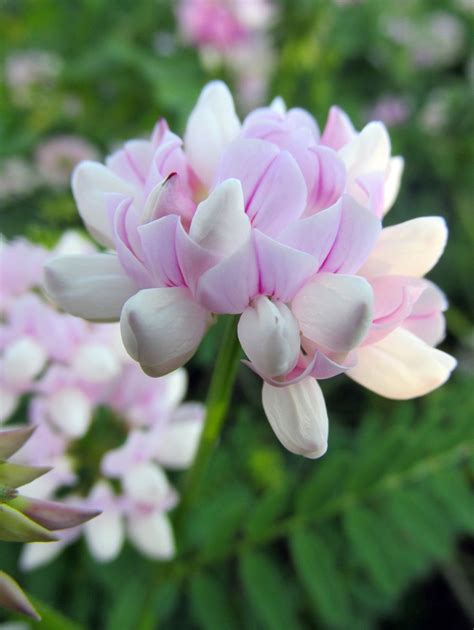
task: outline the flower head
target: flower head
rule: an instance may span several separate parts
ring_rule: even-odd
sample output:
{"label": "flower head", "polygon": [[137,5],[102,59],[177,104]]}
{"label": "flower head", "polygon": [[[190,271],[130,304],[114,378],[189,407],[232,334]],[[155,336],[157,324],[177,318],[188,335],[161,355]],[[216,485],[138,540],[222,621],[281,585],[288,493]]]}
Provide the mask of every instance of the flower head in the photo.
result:
{"label": "flower head", "polygon": [[89,162],[79,165],[73,177],[73,190],[80,212],[90,232],[115,252],[48,261],[45,286],[54,300],[74,314],[93,320],[120,320],[125,347],[149,375],[162,375],[189,360],[216,314],[240,315],[238,333],[250,367],[264,379],[263,407],[279,439],[288,449],[314,458],[326,451],[327,415],[320,388],[314,379],[325,379],[343,373],[383,396],[400,399],[423,395],[444,383],[455,364],[454,358],[432,347],[443,339],[445,296],[424,277],[441,257],[448,233],[442,218],[424,217],[382,229],[383,218],[395,201],[403,169],[403,158],[391,155],[390,139],[383,123],[371,122],[358,132],[344,112],[333,106],[322,131],[310,113],[298,108],[287,110],[281,98],[249,114],[241,125],[225,85],[216,81],[205,88],[189,118],[183,142],[161,120],[148,141],[130,141],[103,165]]}

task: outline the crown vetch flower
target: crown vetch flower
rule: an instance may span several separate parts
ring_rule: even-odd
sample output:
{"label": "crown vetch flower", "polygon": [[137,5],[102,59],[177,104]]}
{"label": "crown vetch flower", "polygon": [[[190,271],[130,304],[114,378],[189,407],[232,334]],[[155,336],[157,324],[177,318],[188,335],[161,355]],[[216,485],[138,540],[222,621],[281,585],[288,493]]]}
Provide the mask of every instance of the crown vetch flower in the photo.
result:
{"label": "crown vetch flower", "polygon": [[315,458],[326,451],[327,414],[317,381],[346,372],[351,378],[379,394],[398,400],[424,395],[445,382],[455,365],[455,359],[433,347],[443,339],[446,301],[441,291],[423,277],[437,262],[445,246],[448,231],[441,217],[423,217],[382,229],[382,219],[395,201],[403,169],[403,158],[391,155],[390,139],[382,122],[371,122],[358,132],[342,109],[332,107],[322,133],[311,114],[298,108],[287,110],[281,98],[249,114],[241,125],[230,94],[224,83],[214,82],[205,87],[188,121],[183,142],[160,121],[149,140],[131,141],[103,165],[87,162],[78,166],[73,177],[73,192],[85,224],[104,246],[116,250],[91,257],[51,260],[46,267],[46,287],[52,298],[72,313],[95,320],[119,318],[126,348],[148,374],[163,374],[190,359],[215,314],[240,314],[238,333],[250,367],[264,379],[263,407],[277,436],[289,450]]}

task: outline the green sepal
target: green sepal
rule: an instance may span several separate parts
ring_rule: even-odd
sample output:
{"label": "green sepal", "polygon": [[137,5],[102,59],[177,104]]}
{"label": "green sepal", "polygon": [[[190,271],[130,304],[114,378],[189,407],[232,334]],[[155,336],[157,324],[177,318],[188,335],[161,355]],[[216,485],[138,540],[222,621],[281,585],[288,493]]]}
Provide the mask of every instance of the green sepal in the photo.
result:
{"label": "green sepal", "polygon": [[52,533],[23,514],[6,504],[0,502],[0,539],[9,542],[50,542],[58,539]]}

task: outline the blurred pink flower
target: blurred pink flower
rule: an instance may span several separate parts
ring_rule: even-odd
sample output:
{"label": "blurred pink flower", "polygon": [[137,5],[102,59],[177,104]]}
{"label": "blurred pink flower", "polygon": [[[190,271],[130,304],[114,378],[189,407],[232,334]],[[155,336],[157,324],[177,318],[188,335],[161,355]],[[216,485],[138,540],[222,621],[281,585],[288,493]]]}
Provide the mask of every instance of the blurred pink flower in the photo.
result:
{"label": "blurred pink flower", "polygon": [[75,315],[97,321],[120,319],[124,347],[149,375],[162,376],[184,364],[192,356],[216,314],[240,314],[238,334],[250,367],[264,379],[263,409],[279,439],[290,451],[316,458],[327,449],[327,413],[318,380],[344,373],[379,394],[398,400],[423,395],[445,382],[456,363],[452,357],[432,347],[443,338],[446,301],[440,290],[421,278],[436,264],[446,244],[447,230],[441,217],[423,217],[382,229],[382,219],[396,199],[403,169],[403,158],[391,155],[390,138],[382,122],[371,122],[358,132],[342,109],[332,107],[322,134],[312,115],[298,108],[287,110],[281,98],[249,114],[241,125],[229,91],[221,82],[206,86],[189,118],[183,142],[160,121],[149,141],[132,141],[103,164],[83,162],[73,175],[73,190],[79,211],[92,235],[117,252],[82,257],[58,258],[47,263],[46,286],[52,298]]}
{"label": "blurred pink flower", "polygon": [[84,139],[76,136],[63,135],[46,139],[37,147],[35,157],[37,170],[44,181],[49,185],[59,187],[68,185],[73,168],[81,161],[98,159],[99,153],[95,147]]}
{"label": "blurred pink flower", "polygon": [[210,46],[221,52],[225,51],[246,40],[254,30],[260,29],[266,26],[273,13],[272,4],[269,0],[252,0],[251,2],[230,0],[181,0],[178,5],[177,12],[178,21],[183,35],[189,42],[199,46]]}
{"label": "blurred pink flower", "polygon": [[[167,480],[163,468],[184,469],[192,463],[202,429],[203,409],[198,403],[182,405],[187,387],[187,376],[182,368],[158,380],[146,376],[124,351],[117,323],[92,324],[55,310],[38,292],[42,279],[42,264],[49,256],[59,254],[68,259],[75,255],[97,255],[89,242],[76,233],[66,233],[52,252],[25,241],[1,242],[2,286],[0,341],[0,424],[9,421],[23,395],[29,396],[28,408],[29,422],[37,427],[34,435],[12,458],[18,463],[53,466],[53,470],[24,487],[25,494],[34,498],[50,499],[67,488],[66,500],[76,505],[100,507],[103,513],[93,528],[79,527],[60,533],[60,540],[48,546],[34,543],[25,546],[20,562],[24,569],[32,569],[47,562],[84,533],[92,554],[98,561],[110,561],[119,554],[126,534],[142,553],[154,558],[169,559],[174,553],[174,539],[167,513],[177,502],[178,496]],[[98,407],[106,407],[120,425],[123,436],[123,446],[104,452],[101,470],[86,496],[78,495],[83,483],[80,471],[90,463],[77,457],[78,440],[86,439]]]}
{"label": "blurred pink flower", "polygon": [[27,50],[13,53],[5,60],[5,79],[13,100],[17,105],[30,105],[34,96],[34,92],[35,88],[48,86],[54,83],[60,73],[62,66],[62,60],[54,53],[42,50]]}
{"label": "blurred pink flower", "polygon": [[370,109],[367,116],[368,120],[378,120],[382,122],[388,127],[395,126],[402,124],[409,118],[411,111],[411,107],[406,97],[394,95],[385,95],[377,100]]}

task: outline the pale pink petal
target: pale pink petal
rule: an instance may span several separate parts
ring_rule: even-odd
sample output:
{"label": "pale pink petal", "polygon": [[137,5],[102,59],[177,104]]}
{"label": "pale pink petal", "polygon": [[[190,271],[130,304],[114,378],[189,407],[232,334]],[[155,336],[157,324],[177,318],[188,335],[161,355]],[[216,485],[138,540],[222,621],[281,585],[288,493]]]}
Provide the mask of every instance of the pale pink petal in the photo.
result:
{"label": "pale pink petal", "polygon": [[382,230],[375,246],[369,257],[358,272],[366,276],[395,275],[402,275],[420,277],[429,272],[438,261],[444,250],[447,239],[447,228],[444,220],[440,217],[420,217]]}
{"label": "pale pink petal", "polygon": [[399,328],[374,345],[365,347],[358,350],[358,364],[347,374],[355,381],[379,395],[394,399],[404,400],[424,395],[437,388],[445,382],[456,365],[456,360],[448,354],[433,348],[407,330]]}
{"label": "pale pink petal", "polygon": [[45,265],[45,288],[51,299],[63,309],[73,315],[94,321],[118,321],[123,304],[137,291],[137,287],[124,272],[115,254],[99,254],[67,256],[52,259]]}
{"label": "pale pink petal", "polygon": [[202,275],[198,284],[197,296],[200,303],[211,312],[218,313],[237,314],[243,312],[251,300],[258,292],[258,270],[256,254],[253,240],[249,239],[240,249]]}
{"label": "pale pink petal", "polygon": [[312,378],[308,378],[298,383],[279,388],[264,383],[262,393],[262,400],[265,413],[278,439],[292,453],[299,454],[312,459],[320,457],[327,451],[328,425],[328,418],[323,395],[317,381]]}
{"label": "pale pink petal", "polygon": [[169,215],[142,225],[138,229],[143,253],[144,261],[148,270],[152,277],[155,286],[183,286],[185,283],[178,261],[176,248],[177,232],[179,221],[179,217],[175,215]]}
{"label": "pale pink petal", "polygon": [[189,360],[196,350],[207,328],[208,322],[208,313],[194,301],[186,288],[168,288],[148,289],[139,292],[124,305],[121,318],[121,327],[122,337],[125,347],[131,356],[140,363],[145,372],[151,376],[162,376],[180,367]]}
{"label": "pale pink petal", "polygon": [[331,106],[328,117],[321,139],[321,144],[329,147],[337,151],[347,144],[356,136],[356,132],[349,118],[346,113],[336,106]]}
{"label": "pale pink petal", "polygon": [[133,140],[125,143],[123,147],[114,153],[106,159],[106,166],[117,175],[131,184],[140,187],[144,185],[153,155],[153,148],[151,142],[143,140]]}
{"label": "pale pink petal", "polygon": [[374,293],[374,306],[373,321],[368,335],[364,341],[364,345],[372,344],[386,336],[403,322],[411,313],[415,304],[425,289],[422,281],[416,278],[401,276],[380,276],[369,280]]}
{"label": "pale pink petal", "polygon": [[178,222],[176,236],[176,250],[178,263],[182,274],[186,284],[194,294],[197,292],[198,284],[203,275],[211,268],[219,263],[220,257],[211,251],[206,249],[194,241],[185,230],[180,222]]}
{"label": "pale pink petal", "polygon": [[334,244],[341,220],[342,208],[342,202],[339,201],[329,208],[306,218],[300,219],[294,222],[284,230],[278,239],[281,243],[290,247],[307,253],[313,256],[316,260],[316,267],[319,269]]}
{"label": "pale pink petal", "polygon": [[258,230],[254,230],[254,236],[259,273],[259,292],[270,296],[274,296],[284,302],[290,301],[296,293],[303,285],[317,270],[317,260],[309,254],[287,246],[267,236]]}
{"label": "pale pink petal", "polygon": [[302,174],[294,158],[286,151],[282,151],[265,171],[261,173],[261,178],[250,200],[247,200],[246,211],[254,227],[271,236],[276,236],[286,227],[303,214],[307,201],[307,188]]}
{"label": "pale pink petal", "polygon": [[219,81],[215,81],[208,84],[201,93],[197,103],[189,118],[185,134],[185,148],[191,166],[199,178],[207,187],[211,186],[223,149],[238,135],[240,128],[240,123],[235,112],[232,96],[225,84]]}
{"label": "pale pink petal", "polygon": [[127,496],[135,501],[145,505],[149,504],[158,505],[167,500],[169,494],[174,492],[163,470],[158,466],[150,462],[145,461],[130,469],[124,477],[122,481],[124,490]]}
{"label": "pale pink petal", "polygon": [[142,253],[137,251],[140,244],[133,241],[138,238],[138,219],[134,215],[134,211],[131,199],[123,199],[117,207],[111,218],[113,223],[114,239],[118,257],[123,267],[129,276],[139,288],[148,288],[154,285],[149,272],[139,257]]}
{"label": "pale pink petal", "polygon": [[309,283],[303,287],[292,301],[292,310],[298,321],[302,334],[313,342],[321,349],[331,350],[337,352],[347,352],[357,346],[365,337],[371,324],[373,311],[373,294],[369,283],[362,278],[354,276],[320,273]]}
{"label": "pale pink petal", "polygon": [[447,299],[443,292],[435,285],[429,281],[424,279],[420,281],[425,289],[419,298],[415,303],[409,317],[403,323],[403,327],[407,329],[427,343],[432,346],[436,346],[444,339],[446,326],[444,315],[442,314],[448,307]]}
{"label": "pale pink petal", "polygon": [[308,150],[312,160],[312,167],[314,175],[314,184],[309,190],[308,207],[306,215],[318,212],[333,205],[341,196],[344,190],[346,183],[346,168],[342,161],[332,149],[324,146],[316,146]]}
{"label": "pale pink petal", "polygon": [[288,373],[295,367],[300,351],[300,340],[298,323],[288,307],[283,302],[274,302],[264,296],[259,296],[252,303],[241,315],[238,326],[238,336],[243,349],[249,358],[261,372],[271,377],[279,376]]}
{"label": "pale pink petal", "polygon": [[72,190],[80,214],[87,228],[93,237],[101,244],[107,247],[114,247],[114,243],[106,205],[105,193],[117,193],[127,197],[133,197],[136,193],[136,187],[118,176],[100,163],[86,161],[80,163],[73,172],[72,181]]}
{"label": "pale pink petal", "polygon": [[344,196],[342,200],[342,209],[341,220],[335,242],[321,268],[322,271],[337,273],[351,274],[357,271],[373,249],[381,230],[380,220],[369,210],[361,206],[349,196]]}
{"label": "pale pink petal", "polygon": [[239,138],[230,145],[223,154],[216,176],[216,182],[222,182],[230,178],[234,178],[239,180],[243,191],[245,207],[247,211],[254,195],[260,184],[262,177],[269,168],[280,152],[279,148],[272,143],[259,139],[243,139]]}

